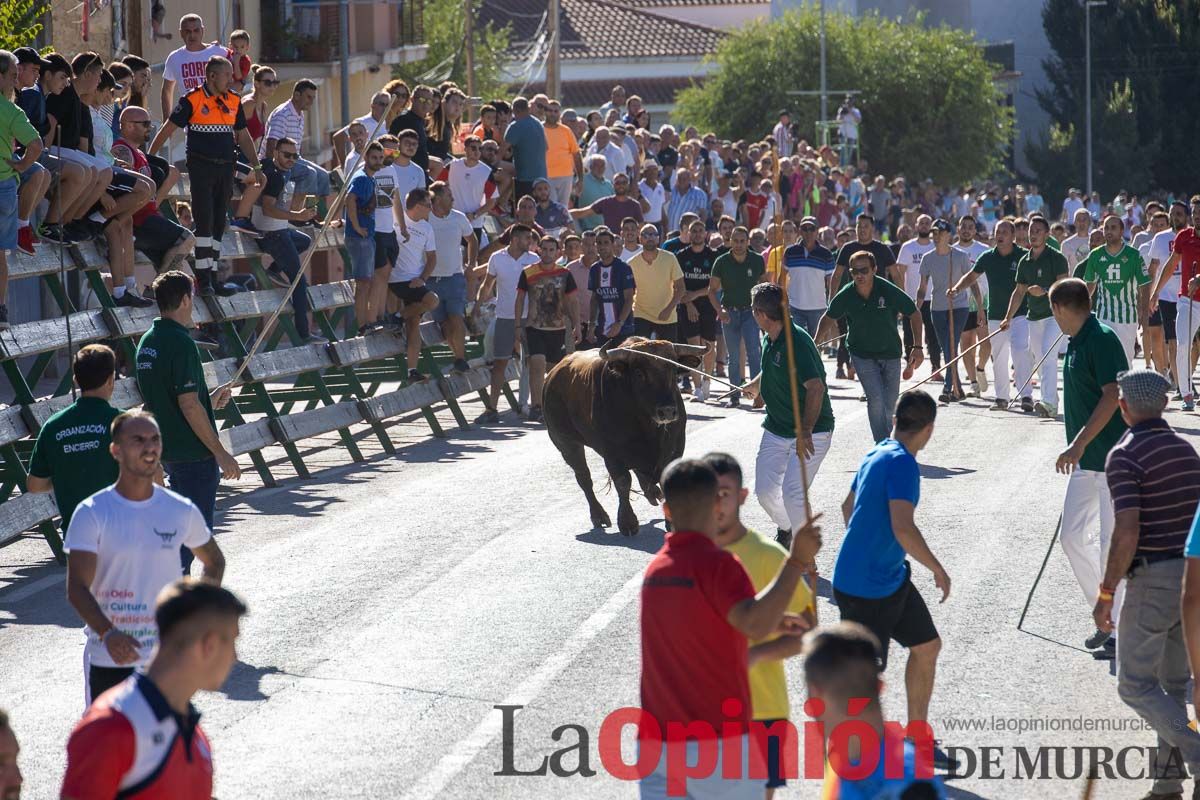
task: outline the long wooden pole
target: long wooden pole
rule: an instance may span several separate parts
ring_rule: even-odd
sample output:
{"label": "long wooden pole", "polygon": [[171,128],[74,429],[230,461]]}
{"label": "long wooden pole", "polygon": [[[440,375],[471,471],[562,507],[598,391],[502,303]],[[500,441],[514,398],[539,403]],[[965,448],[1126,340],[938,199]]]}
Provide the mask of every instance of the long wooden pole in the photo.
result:
{"label": "long wooden pole", "polygon": [[[997,330],[983,339],[964,349],[965,350],[945,366],[948,367],[952,364],[963,358],[968,354],[1002,331]],[[913,386],[912,389],[917,388],[933,379],[933,373]]]}

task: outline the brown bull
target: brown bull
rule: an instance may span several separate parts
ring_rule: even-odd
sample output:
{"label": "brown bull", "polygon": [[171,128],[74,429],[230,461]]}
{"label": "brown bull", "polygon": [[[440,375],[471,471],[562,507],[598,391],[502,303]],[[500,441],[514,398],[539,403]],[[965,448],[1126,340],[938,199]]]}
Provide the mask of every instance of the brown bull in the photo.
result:
{"label": "brown bull", "polygon": [[630,502],[631,471],[635,474],[647,499],[656,506],[661,497],[659,478],[666,465],[684,453],[686,414],[677,380],[678,367],[638,353],[650,353],[694,367],[699,366],[706,347],[631,337],[618,349],[606,346],[597,351],[578,351],[561,360],[546,377],[543,399],[544,420],[551,439],[571,468],[588,501],[593,526],[611,527],[611,519],[596,498],[584,450],[588,446],[601,456],[619,496],[618,527],[623,535],[635,535],[640,525]]}

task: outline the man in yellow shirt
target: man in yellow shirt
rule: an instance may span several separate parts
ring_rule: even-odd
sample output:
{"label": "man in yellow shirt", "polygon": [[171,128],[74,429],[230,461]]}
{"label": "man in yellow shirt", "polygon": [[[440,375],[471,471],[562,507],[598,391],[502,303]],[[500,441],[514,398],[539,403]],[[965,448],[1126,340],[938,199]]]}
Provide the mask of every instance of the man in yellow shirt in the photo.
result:
{"label": "man in yellow shirt", "polygon": [[653,224],[645,224],[640,231],[641,252],[629,260],[629,264],[633,272],[635,285],[634,304],[634,333],[639,336],[675,342],[679,341],[677,327],[677,305],[686,292],[683,272],[675,255],[659,248],[659,232]]}
{"label": "man in yellow shirt", "polygon": [[[785,785],[782,752],[786,748],[798,749],[798,741],[792,737],[790,726],[773,724],[787,721],[790,711],[783,660],[800,653],[803,647],[802,638],[797,636],[784,636],[750,643],[748,675],[751,693],[752,720],[763,723],[770,733],[767,737],[767,768],[766,799],[771,800],[775,789]],[[717,545],[737,556],[750,578],[756,592],[761,592],[772,583],[790,553],[775,541],[747,528],[740,520],[740,508],[746,501],[750,490],[744,488],[741,467],[731,454],[708,453],[702,460],[718,475]],[[813,619],[814,593],[804,581],[800,581],[787,610]],[[805,561],[813,561],[821,544],[819,536],[808,541],[793,543],[793,550]]]}

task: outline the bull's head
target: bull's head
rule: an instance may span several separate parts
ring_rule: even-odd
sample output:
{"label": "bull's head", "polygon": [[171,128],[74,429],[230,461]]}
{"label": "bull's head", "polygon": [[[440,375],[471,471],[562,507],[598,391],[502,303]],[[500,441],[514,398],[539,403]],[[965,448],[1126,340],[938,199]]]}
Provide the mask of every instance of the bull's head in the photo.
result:
{"label": "bull's head", "polygon": [[648,340],[638,337],[630,337],[618,348],[605,344],[599,351],[600,358],[605,362],[605,369],[612,370],[627,382],[632,397],[640,413],[659,425],[667,425],[676,421],[681,398],[677,380],[679,368],[646,354],[668,359],[690,367],[699,367],[707,350],[706,346],[678,344],[660,340]]}

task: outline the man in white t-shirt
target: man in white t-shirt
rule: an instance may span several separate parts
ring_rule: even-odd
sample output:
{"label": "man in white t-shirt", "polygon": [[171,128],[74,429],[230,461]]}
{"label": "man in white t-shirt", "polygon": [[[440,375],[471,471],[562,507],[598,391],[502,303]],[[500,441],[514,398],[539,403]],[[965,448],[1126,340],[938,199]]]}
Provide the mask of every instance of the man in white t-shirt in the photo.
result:
{"label": "man in white t-shirt", "polygon": [[1069,191],[1068,198],[1063,202],[1062,213],[1062,217],[1063,221],[1075,220],[1075,213],[1081,209],[1086,210],[1085,205],[1080,196],[1080,190],[1072,187]]}
{"label": "man in white t-shirt", "polygon": [[[1174,367],[1177,351],[1176,321],[1177,301],[1180,295],[1180,269],[1178,265],[1159,293],[1157,310],[1149,320],[1149,325],[1161,324],[1169,372],[1173,383],[1178,389],[1179,383]],[[1169,229],[1159,232],[1152,240],[1148,255],[1150,259],[1148,270],[1153,282],[1158,280],[1159,272],[1169,260],[1173,251],[1173,244],[1178,233],[1188,225],[1190,215],[1188,205],[1176,200],[1169,209]]]}
{"label": "man in white t-shirt", "polygon": [[793,142],[791,132],[791,123],[789,111],[784,110],[780,112],[778,122],[773,130],[773,135],[776,142],[778,158],[787,158],[791,156],[793,147]]}
{"label": "man in white t-shirt", "polygon": [[227,48],[218,43],[206,44],[204,40],[205,27],[202,18],[196,14],[186,14],[180,20],[180,37],[184,45],[170,53],[164,61],[163,78],[160,98],[163,121],[169,118],[175,102],[175,92],[178,87],[180,97],[204,84],[207,62],[214,56],[226,57]]}
{"label": "man in white t-shirt", "polygon": [[540,255],[530,251],[533,231],[529,226],[517,222],[508,229],[509,242],[507,247],[492,254],[488,261],[487,274],[479,289],[477,300],[481,302],[494,294],[496,299],[495,323],[490,356],[493,360],[488,411],[479,420],[485,423],[499,422],[498,401],[507,365],[514,352],[516,344],[516,322],[514,313],[520,276],[526,267],[540,262]]}
{"label": "man in white t-shirt", "polygon": [[[963,360],[966,373],[971,381],[976,396],[980,396],[989,389],[985,366],[991,354],[990,342],[986,342],[978,348],[978,354],[973,348],[978,340],[988,335],[987,307],[988,287],[986,275],[980,274],[974,284],[979,287],[983,304],[982,308],[977,308],[974,294],[969,295],[969,311],[961,339],[959,352],[965,353]],[[958,237],[952,246],[967,254],[969,267],[972,271],[979,256],[988,250],[988,246],[977,240],[978,227],[975,218],[968,214],[960,217],[958,223]]]}
{"label": "man in white t-shirt", "polygon": [[658,162],[648,158],[644,163],[643,170],[643,178],[638,185],[641,195],[648,203],[650,208],[642,214],[644,222],[654,224],[662,234],[663,212],[666,199],[666,190],[660,179],[660,168]]}
{"label": "man in white t-shirt", "polygon": [[197,508],[190,500],[154,483],[161,470],[162,439],[155,417],[146,411],[125,411],[112,421],[110,451],[120,467],[117,482],[85,499],[76,508],[66,535],[68,600],[86,624],[84,656],[85,704],[127,678],[149,660],[158,638],[155,616],[155,600],[162,589],[180,578],[181,547],[188,547],[203,566],[202,578],[220,585],[226,560]]}
{"label": "man in white t-shirt", "polygon": [[426,285],[436,266],[436,245],[433,227],[428,221],[432,207],[431,194],[426,188],[414,188],[405,195],[403,228],[407,231],[398,238],[398,246],[388,283],[389,289],[404,304],[392,321],[403,328],[407,339],[408,382],[412,383],[425,380],[426,376],[418,368],[421,347],[420,322],[423,314],[437,307],[440,298]]}
{"label": "man in white t-shirt", "polygon": [[466,215],[476,233],[476,238],[480,239],[484,221],[497,203],[499,195],[493,176],[493,168],[480,160],[482,142],[479,137],[472,135],[466,138],[464,144],[465,158],[453,160],[442,172],[438,179],[449,183],[453,198],[454,208]]}
{"label": "man in white t-shirt", "polygon": [[[922,213],[916,220],[916,237],[905,241],[898,251],[896,267],[903,277],[902,288],[915,301],[920,282],[920,263],[925,254],[935,249],[935,245],[931,236],[932,216]],[[941,354],[931,316],[930,301],[926,299],[921,309],[926,350],[931,364],[941,364]],[[913,348],[920,348],[921,343],[913,341],[912,332],[907,315],[902,320],[905,353],[909,354]]]}
{"label": "man in white t-shirt", "polygon": [[[436,250],[436,264],[428,283],[440,300],[433,312],[433,319],[443,326],[445,337],[454,355],[453,370],[466,373],[470,368],[465,358],[465,318],[466,299],[471,293],[471,281],[465,273],[464,267],[473,274],[479,248],[471,223],[463,213],[453,208],[453,197],[449,185],[441,180],[431,184],[432,208],[428,221],[433,228]],[[466,249],[466,258],[464,263],[464,245]]]}
{"label": "man in white t-shirt", "polygon": [[1074,234],[1063,241],[1061,251],[1066,258],[1069,269],[1073,275],[1077,266],[1086,260],[1091,251],[1090,237],[1092,218],[1086,209],[1081,208],[1075,211],[1071,220],[1075,229]]}

